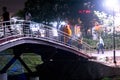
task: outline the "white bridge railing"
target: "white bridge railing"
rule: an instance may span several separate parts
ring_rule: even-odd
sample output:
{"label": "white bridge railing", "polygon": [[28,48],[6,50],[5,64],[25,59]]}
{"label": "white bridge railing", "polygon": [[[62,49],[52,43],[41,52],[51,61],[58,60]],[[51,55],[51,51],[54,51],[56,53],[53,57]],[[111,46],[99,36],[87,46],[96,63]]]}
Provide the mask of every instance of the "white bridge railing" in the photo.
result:
{"label": "white bridge railing", "polygon": [[18,20],[16,21],[10,21],[4,22],[0,22],[0,40],[4,38],[5,38],[13,36],[23,36],[30,37],[43,38],[47,40],[55,41],[55,42],[63,44],[75,49],[76,50],[80,51],[84,53],[90,53],[94,51],[94,49],[90,48],[88,45],[84,44],[80,44],[80,41],[79,40],[72,37],[69,37],[66,32],[65,34],[64,32],[50,26],[45,25],[40,23],[37,23],[29,21],[22,20]]}

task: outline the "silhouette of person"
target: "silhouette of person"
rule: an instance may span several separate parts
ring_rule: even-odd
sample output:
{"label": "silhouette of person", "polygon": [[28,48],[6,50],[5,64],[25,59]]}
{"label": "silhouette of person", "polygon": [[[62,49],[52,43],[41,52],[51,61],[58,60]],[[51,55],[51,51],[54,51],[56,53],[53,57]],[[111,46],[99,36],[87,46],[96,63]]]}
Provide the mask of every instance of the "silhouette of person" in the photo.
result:
{"label": "silhouette of person", "polygon": [[10,20],[9,13],[7,10],[7,7],[3,7],[2,9],[3,11],[2,18],[3,16],[3,21],[9,21]]}
{"label": "silhouette of person", "polygon": [[24,18],[25,18],[23,29],[23,31],[24,35],[29,34],[31,33],[30,26],[31,18],[31,14],[27,11],[25,14]]}
{"label": "silhouette of person", "polygon": [[[3,21],[7,21],[3,23],[4,26],[8,27],[8,28],[11,34],[12,34],[12,30],[11,31],[10,22],[9,21],[10,21],[10,15],[9,12],[7,11],[7,7],[4,7],[2,9],[3,10],[2,18],[3,18]],[[5,32],[4,33],[5,34]],[[5,28],[4,28],[5,29]],[[5,31],[5,30],[4,31]]]}
{"label": "silhouette of person", "polygon": [[31,20],[31,14],[28,12],[26,12],[25,16],[25,20]]}

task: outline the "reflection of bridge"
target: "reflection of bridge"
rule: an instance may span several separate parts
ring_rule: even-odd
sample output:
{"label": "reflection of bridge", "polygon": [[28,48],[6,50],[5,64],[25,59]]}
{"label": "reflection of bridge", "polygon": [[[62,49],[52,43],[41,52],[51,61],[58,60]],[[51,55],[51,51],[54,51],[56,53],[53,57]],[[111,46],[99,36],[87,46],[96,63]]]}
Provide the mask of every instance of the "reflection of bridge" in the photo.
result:
{"label": "reflection of bridge", "polygon": [[[83,45],[84,48],[81,50],[78,45],[80,45],[77,39],[74,39],[67,36],[67,34],[54,28],[41,24],[36,23],[27,21],[22,20],[24,21],[10,21],[9,24],[11,25],[5,24],[9,22],[1,22],[0,25],[0,49],[1,55],[6,54],[5,51],[7,50],[11,50],[11,52],[7,54],[14,54],[14,55],[1,69],[1,73],[6,73],[7,71],[16,60],[19,60],[26,70],[30,73],[32,73],[32,72],[29,68],[21,58],[20,56],[24,53],[35,53],[39,55],[41,55],[42,59],[44,63],[47,62],[51,61],[72,60],[76,60],[85,61],[91,59],[91,54],[90,54],[93,50],[94,49],[90,49],[89,44],[88,46],[85,42]],[[67,42],[63,39],[65,39],[69,42]]]}

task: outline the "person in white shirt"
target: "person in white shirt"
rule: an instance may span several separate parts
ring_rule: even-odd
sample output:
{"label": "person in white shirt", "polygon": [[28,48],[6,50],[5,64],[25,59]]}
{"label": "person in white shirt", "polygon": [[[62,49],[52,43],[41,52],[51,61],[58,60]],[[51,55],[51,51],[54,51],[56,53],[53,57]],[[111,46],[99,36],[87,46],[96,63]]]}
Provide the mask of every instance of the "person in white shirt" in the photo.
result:
{"label": "person in white shirt", "polygon": [[97,46],[98,48],[97,49],[99,55],[101,49],[102,54],[104,54],[104,42],[101,36],[99,39],[99,43],[98,41]]}

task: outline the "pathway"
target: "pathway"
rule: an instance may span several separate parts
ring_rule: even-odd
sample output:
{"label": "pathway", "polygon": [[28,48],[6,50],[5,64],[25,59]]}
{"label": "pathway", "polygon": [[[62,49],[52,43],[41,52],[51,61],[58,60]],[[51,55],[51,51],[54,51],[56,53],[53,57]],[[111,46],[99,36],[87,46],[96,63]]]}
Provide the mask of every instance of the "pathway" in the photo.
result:
{"label": "pathway", "polygon": [[[115,66],[113,58],[113,50],[109,51],[105,51],[104,54],[100,53],[101,54],[97,54],[97,52],[95,53],[93,53],[90,55],[96,58],[95,61],[104,63],[105,64],[109,66]],[[115,50],[115,55],[117,64],[116,65],[120,66],[120,50]]]}

